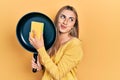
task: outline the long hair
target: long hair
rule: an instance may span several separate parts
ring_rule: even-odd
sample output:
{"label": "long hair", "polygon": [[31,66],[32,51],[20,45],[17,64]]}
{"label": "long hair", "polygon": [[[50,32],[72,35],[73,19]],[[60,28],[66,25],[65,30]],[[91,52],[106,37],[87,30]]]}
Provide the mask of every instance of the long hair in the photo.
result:
{"label": "long hair", "polygon": [[59,16],[63,10],[68,10],[73,11],[76,16],[76,20],[73,28],[71,32],[70,33],[71,36],[79,38],[77,37],[79,37],[78,32],[79,34],[78,30],[79,31],[78,25],[79,27],[78,16],[78,15],[75,9],[75,8],[72,7],[72,6],[66,5],[68,6],[64,6],[60,9],[55,17],[54,23],[56,27],[57,34],[56,35],[56,39],[53,45],[49,50],[50,57],[51,56],[53,56],[58,50],[61,45],[59,39],[58,35],[59,37],[59,32],[57,27],[58,21]]}

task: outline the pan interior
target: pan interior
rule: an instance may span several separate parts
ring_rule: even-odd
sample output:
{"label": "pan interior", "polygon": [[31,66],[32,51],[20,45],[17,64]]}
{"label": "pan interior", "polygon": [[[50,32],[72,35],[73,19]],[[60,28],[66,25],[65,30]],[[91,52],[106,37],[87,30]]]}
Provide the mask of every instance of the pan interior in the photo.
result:
{"label": "pan interior", "polygon": [[31,29],[31,22],[33,21],[40,22],[44,23],[44,28],[43,35],[45,47],[46,51],[47,50],[52,46],[55,40],[56,34],[56,30],[54,25],[52,21],[49,17],[44,14],[36,12],[31,12],[33,13],[29,13],[23,16],[18,23],[17,26],[16,32],[18,40],[23,47],[29,51],[33,52],[37,52],[35,48],[30,44],[29,39],[29,33]]}

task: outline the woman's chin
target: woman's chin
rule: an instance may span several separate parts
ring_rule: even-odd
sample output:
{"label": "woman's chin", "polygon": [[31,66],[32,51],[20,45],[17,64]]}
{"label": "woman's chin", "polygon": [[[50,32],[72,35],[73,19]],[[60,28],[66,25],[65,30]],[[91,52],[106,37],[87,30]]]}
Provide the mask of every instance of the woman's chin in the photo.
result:
{"label": "woman's chin", "polygon": [[64,34],[70,32],[68,31],[59,31],[60,34]]}

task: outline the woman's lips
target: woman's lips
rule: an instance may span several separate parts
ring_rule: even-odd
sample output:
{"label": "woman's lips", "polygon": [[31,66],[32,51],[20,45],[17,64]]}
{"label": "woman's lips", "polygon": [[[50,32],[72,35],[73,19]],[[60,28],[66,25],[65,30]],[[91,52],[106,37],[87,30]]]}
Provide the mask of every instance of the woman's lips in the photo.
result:
{"label": "woman's lips", "polygon": [[62,25],[61,26],[62,29],[66,29],[66,26]]}

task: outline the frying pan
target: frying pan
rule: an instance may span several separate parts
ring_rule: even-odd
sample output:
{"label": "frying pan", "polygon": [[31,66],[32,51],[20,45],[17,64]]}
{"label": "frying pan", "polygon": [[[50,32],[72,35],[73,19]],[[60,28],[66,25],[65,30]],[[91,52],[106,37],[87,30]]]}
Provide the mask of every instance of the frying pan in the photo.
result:
{"label": "frying pan", "polygon": [[[44,24],[43,39],[44,39],[45,49],[48,50],[53,44],[56,38],[56,30],[54,25],[51,19],[46,15],[42,13],[38,12],[31,12],[27,14],[26,14],[19,20],[16,28],[16,32],[17,38],[22,47],[27,50],[35,54],[33,55],[36,61],[35,62],[37,61],[37,55],[38,53],[36,49],[30,44],[29,39],[29,33],[31,29],[31,22],[33,21],[45,23]],[[37,71],[32,71],[35,72]]]}

